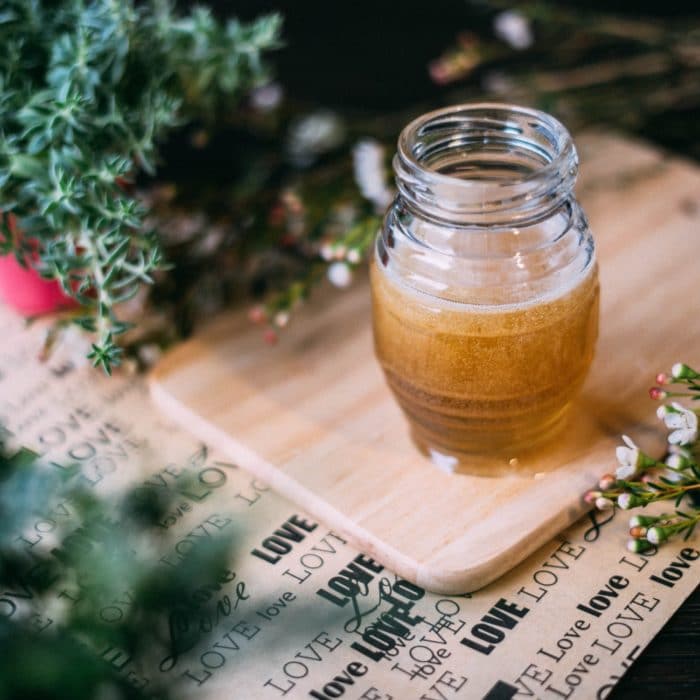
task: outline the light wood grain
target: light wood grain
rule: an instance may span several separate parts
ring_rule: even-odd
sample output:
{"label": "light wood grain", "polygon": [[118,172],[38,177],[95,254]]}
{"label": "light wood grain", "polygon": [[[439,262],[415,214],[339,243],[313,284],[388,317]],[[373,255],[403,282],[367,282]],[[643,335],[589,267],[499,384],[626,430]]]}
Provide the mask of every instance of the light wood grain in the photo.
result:
{"label": "light wood grain", "polygon": [[372,352],[368,288],[364,279],[347,292],[323,291],[293,322],[276,347],[266,347],[242,313],[222,317],[196,337],[167,354],[151,376],[153,400],[182,426],[217,448],[394,571],[432,591],[453,594],[481,588],[519,562],[585,512],[581,494],[614,465],[614,449],[621,433],[628,433],[649,450],[660,450],[663,434],[646,393],[656,372],[679,360],[698,361],[700,338],[696,299],[700,245],[700,170],[685,161],[667,158],[649,146],[603,134],[593,134],[579,140],[582,167],[578,193],[590,220],[598,246],[602,295],[601,332],[594,364],[563,439],[509,476],[479,477],[443,473],[418,453],[409,439],[407,425],[386,386]]}

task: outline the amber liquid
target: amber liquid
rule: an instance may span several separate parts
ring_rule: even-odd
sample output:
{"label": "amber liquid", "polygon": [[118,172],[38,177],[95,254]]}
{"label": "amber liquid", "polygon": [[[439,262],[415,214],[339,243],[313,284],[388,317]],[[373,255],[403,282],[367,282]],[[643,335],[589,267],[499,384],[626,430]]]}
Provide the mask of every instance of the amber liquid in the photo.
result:
{"label": "amber liquid", "polygon": [[550,439],[561,425],[568,406],[583,381],[593,357],[598,328],[599,287],[595,267],[561,294],[522,304],[471,305],[445,301],[409,288],[377,262],[371,269],[375,350],[390,386],[411,425],[413,439],[424,453],[457,458],[462,463],[475,455],[495,455],[514,460]]}

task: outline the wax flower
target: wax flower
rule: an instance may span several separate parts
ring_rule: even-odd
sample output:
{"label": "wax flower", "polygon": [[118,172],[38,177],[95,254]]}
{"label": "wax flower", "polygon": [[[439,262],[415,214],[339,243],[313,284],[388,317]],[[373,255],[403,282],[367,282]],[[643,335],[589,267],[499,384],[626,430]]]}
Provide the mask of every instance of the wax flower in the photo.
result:
{"label": "wax flower", "polygon": [[659,460],[643,452],[629,436],[622,436],[623,444],[616,448],[618,466],[614,475],[607,473],[600,478],[597,488],[585,493],[584,500],[600,510],[620,509],[627,510],[641,508],[658,501],[673,501],[674,511],[657,515],[633,515],[630,520],[630,538],[628,550],[638,553],[645,552],[678,534],[688,539],[700,519],[700,485],[698,409],[692,407],[692,402],[700,401],[700,373],[685,363],[675,363],[669,373],[661,372],[656,377],[657,386],[652,387],[649,392],[652,399],[663,401],[667,399],[685,399],[690,405],[684,405],[677,400],[658,406],[657,415],[669,431],[667,453]]}

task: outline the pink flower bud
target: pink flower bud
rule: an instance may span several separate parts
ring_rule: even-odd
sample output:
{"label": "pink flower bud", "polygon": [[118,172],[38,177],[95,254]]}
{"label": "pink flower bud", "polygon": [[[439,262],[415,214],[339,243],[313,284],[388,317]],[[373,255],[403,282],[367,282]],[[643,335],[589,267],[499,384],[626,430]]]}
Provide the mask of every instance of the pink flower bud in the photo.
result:
{"label": "pink flower bud", "polygon": [[266,343],[270,345],[276,344],[278,340],[278,335],[273,328],[267,328],[263,334],[263,338]]}
{"label": "pink flower bud", "polygon": [[601,497],[601,492],[599,491],[592,490],[587,492],[583,497],[584,502],[590,504],[594,504],[597,498]]}
{"label": "pink flower bud", "polygon": [[668,394],[662,389],[658,387],[654,386],[649,389],[649,395],[652,400],[662,400],[666,398]]}
{"label": "pink flower bud", "polygon": [[600,479],[598,485],[601,490],[606,491],[610,489],[615,486],[617,480],[615,476],[611,474],[604,474]]}
{"label": "pink flower bud", "polygon": [[667,375],[662,372],[657,374],[655,379],[656,383],[663,386],[669,383],[669,379]]}
{"label": "pink flower bud", "polygon": [[264,307],[258,305],[250,308],[248,312],[248,317],[251,322],[255,324],[259,324],[265,321],[267,317]]}

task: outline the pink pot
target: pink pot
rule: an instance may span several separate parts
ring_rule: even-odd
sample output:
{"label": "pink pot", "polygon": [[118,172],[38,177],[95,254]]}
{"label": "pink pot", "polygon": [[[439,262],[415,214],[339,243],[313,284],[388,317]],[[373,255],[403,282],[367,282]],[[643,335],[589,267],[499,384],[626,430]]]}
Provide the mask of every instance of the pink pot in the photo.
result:
{"label": "pink pot", "polygon": [[9,305],[25,316],[34,316],[72,307],[76,305],[75,300],[65,295],[57,281],[43,279],[34,269],[22,267],[17,261],[13,254],[0,257],[0,296]]}

